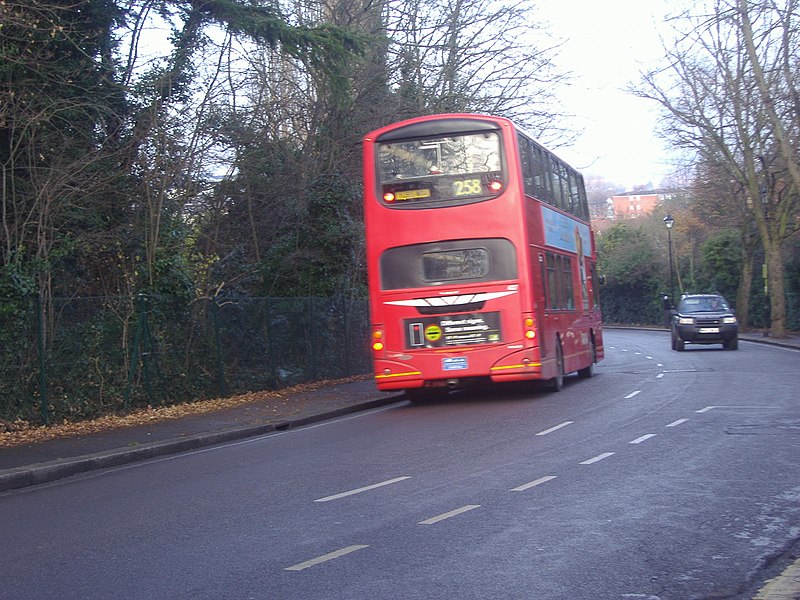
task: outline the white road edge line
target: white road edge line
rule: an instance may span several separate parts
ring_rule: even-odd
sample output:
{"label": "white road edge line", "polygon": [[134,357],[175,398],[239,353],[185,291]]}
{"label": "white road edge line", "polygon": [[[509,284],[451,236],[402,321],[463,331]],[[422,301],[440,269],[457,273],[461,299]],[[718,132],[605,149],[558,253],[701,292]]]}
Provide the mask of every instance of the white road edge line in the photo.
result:
{"label": "white road edge line", "polygon": [[422,521],[417,524],[422,525],[431,525],[450,518],[472,510],[476,509],[480,507],[480,505],[467,505],[465,506],[454,510]]}
{"label": "white road edge line", "polygon": [[681,418],[666,425],[665,427],[675,427],[689,421],[689,419],[687,418]]}
{"label": "white road edge line", "polygon": [[555,479],[558,476],[545,476],[536,480],[519,486],[510,490],[510,491],[515,492],[521,492]]}
{"label": "white road edge line", "polygon": [[314,500],[314,502],[326,502],[339,499],[353,495],[389,485],[412,478],[409,476],[403,476],[360,488],[325,497]]}
{"label": "white road edge line", "polygon": [[565,422],[550,428],[542,431],[535,434],[537,436],[543,436],[548,434],[574,423],[574,421],[565,421]]}
{"label": "white road edge line", "polygon": [[637,390],[637,391],[632,392],[626,396],[625,395],[625,399],[630,399],[641,393],[641,390]]}
{"label": "white road edge line", "polygon": [[287,571],[300,571],[317,565],[346,555],[365,548],[370,547],[367,545],[352,545],[334,552],[312,559],[284,569]]}
{"label": "white road edge line", "polygon": [[646,434],[629,442],[629,444],[639,444],[651,438],[656,436],[658,434]]}
{"label": "white road edge line", "polygon": [[598,462],[616,454],[612,452],[606,452],[584,461],[579,464],[585,465],[589,465]]}

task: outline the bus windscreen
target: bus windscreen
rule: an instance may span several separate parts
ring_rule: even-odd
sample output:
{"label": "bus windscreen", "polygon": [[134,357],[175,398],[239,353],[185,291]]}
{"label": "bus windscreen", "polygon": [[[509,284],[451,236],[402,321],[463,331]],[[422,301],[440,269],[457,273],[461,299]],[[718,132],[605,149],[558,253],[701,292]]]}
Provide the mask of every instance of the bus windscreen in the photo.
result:
{"label": "bus windscreen", "polygon": [[410,204],[420,208],[440,203],[449,205],[473,202],[495,196],[504,188],[500,137],[495,131],[448,136],[387,142],[379,144],[378,152],[380,196],[386,205],[407,208]]}

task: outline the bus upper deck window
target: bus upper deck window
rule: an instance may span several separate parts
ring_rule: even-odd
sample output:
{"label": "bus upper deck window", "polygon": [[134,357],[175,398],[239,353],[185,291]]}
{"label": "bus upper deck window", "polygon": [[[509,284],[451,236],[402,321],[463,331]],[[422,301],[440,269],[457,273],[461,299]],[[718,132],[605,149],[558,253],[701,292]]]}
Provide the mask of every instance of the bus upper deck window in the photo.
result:
{"label": "bus upper deck window", "polygon": [[500,134],[493,131],[461,134],[386,142],[378,144],[378,182],[381,187],[379,196],[388,206],[407,208],[459,204],[480,200],[500,194],[505,188]]}

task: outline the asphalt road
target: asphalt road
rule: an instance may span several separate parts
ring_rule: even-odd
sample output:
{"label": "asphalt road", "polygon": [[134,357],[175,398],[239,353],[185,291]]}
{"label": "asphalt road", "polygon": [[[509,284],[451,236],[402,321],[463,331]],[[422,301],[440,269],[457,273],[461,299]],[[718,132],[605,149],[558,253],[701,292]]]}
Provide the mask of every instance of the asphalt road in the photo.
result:
{"label": "asphalt road", "polygon": [[673,352],[665,332],[607,331],[606,358],[588,381],[570,377],[562,393],[545,393],[525,387],[506,387],[419,406],[400,404],[308,427],[90,474],[0,495],[0,598],[381,599],[672,599],[749,598],[798,554],[800,534],[800,424],[797,408],[798,351],[745,343],[736,351],[691,346],[683,353]]}

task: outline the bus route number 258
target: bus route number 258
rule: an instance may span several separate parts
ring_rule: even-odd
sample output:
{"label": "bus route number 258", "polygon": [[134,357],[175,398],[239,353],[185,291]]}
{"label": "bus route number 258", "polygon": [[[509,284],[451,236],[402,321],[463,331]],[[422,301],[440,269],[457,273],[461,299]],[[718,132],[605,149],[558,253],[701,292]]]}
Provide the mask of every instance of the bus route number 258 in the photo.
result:
{"label": "bus route number 258", "polygon": [[456,180],[453,184],[455,196],[459,196],[478,195],[482,193],[482,185],[480,179],[466,179],[464,180]]}

